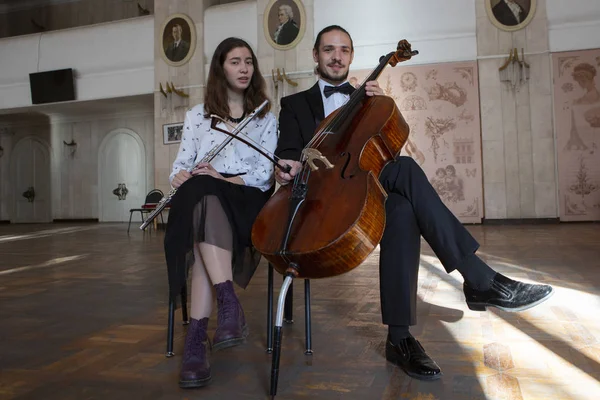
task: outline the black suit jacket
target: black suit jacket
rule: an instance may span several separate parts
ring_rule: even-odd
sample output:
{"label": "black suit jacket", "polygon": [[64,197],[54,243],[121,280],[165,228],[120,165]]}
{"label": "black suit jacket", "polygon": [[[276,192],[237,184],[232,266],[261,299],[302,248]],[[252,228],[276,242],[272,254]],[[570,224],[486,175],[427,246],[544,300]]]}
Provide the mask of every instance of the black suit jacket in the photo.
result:
{"label": "black suit jacket", "polygon": [[174,42],[171,42],[165,52],[168,59],[174,62],[177,62],[182,60],[186,57],[189,52],[190,48],[190,44],[185,40],[181,40],[179,45],[176,49],[174,46]]}
{"label": "black suit jacket", "polygon": [[[514,26],[520,23],[515,16],[507,4],[502,0],[495,6],[494,6],[492,11],[497,20],[504,25],[510,26]],[[523,8],[517,3],[516,3],[521,11],[520,16],[522,22],[526,18],[526,14]]]}
{"label": "black suit jacket", "polygon": [[281,107],[279,117],[279,135],[278,146],[276,150],[276,155],[282,159],[299,160],[303,149],[311,139],[320,122],[324,119],[324,107],[318,82],[314,86],[307,90],[285,97],[281,99]]}
{"label": "black suit jacket", "polygon": [[298,35],[299,31],[299,27],[297,25],[294,20],[290,20],[284,24],[277,38],[277,44],[284,45],[289,44],[295,40]]}

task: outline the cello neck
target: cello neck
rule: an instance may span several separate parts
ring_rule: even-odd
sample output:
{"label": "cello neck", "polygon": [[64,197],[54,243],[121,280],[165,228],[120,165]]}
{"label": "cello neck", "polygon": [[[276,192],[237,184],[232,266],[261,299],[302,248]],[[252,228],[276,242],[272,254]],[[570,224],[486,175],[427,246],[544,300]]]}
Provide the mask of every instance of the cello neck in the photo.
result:
{"label": "cello neck", "polygon": [[419,54],[417,50],[412,50],[409,42],[405,40],[402,40],[398,42],[397,50],[381,57],[378,65],[370,74],[356,91],[351,95],[349,100],[345,105],[340,108],[338,115],[334,118],[326,129],[328,131],[335,131],[339,128],[346,122],[357,107],[362,101],[366,93],[366,83],[370,81],[377,80],[385,68],[388,64],[394,67],[397,63],[409,60],[415,55]]}

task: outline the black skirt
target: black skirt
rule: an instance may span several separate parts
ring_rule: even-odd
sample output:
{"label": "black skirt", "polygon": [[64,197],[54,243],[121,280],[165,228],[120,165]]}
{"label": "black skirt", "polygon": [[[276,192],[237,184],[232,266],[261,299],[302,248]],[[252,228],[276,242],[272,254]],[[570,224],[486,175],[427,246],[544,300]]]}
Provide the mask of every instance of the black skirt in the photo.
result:
{"label": "black skirt", "polygon": [[[218,199],[230,225],[232,237],[232,257],[233,281],[241,287],[245,288],[253,276],[261,257],[260,253],[252,246],[251,239],[252,226],[258,214],[273,192],[274,187],[266,192],[254,187],[232,183],[205,175],[199,175],[191,178],[181,185],[171,200],[169,213],[164,242],[164,246],[168,272],[170,298],[177,304],[177,300],[182,289],[186,284],[194,242],[203,242],[205,229],[204,224],[206,216],[195,213],[198,204],[206,200],[207,196],[213,196]],[[232,175],[221,174],[226,178]]]}

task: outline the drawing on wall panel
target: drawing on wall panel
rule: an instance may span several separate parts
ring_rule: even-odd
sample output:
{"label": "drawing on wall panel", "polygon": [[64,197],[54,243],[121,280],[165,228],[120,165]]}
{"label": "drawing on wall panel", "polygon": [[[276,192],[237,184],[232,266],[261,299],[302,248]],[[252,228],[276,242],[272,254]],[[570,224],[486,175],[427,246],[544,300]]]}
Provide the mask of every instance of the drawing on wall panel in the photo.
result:
{"label": "drawing on wall panel", "polygon": [[555,123],[556,129],[557,147],[561,150],[557,154],[560,200],[563,203],[560,208],[560,219],[570,221],[600,220],[600,208],[595,206],[600,203],[600,155],[597,151],[597,143],[600,138],[600,94],[597,77],[598,73],[597,62],[600,55],[600,49],[553,54],[553,68],[559,72],[554,84]]}
{"label": "drawing on wall panel", "polygon": [[391,76],[387,74],[385,86],[383,89],[385,95],[390,97],[394,99],[397,103],[398,101],[398,97],[394,95],[393,90],[391,78]]}
{"label": "drawing on wall panel", "polygon": [[471,67],[456,67],[458,68],[454,68],[454,71],[458,73],[463,79],[467,80],[470,85],[474,84],[473,74],[475,70]]}
{"label": "drawing on wall panel", "polygon": [[425,89],[429,96],[429,101],[435,100],[439,100],[448,102],[458,107],[464,105],[467,100],[467,95],[466,91],[462,88],[455,82],[448,82],[443,85],[436,83],[432,86]]}
{"label": "drawing on wall panel", "polygon": [[568,83],[563,84],[561,88],[564,93],[566,93],[570,92],[574,90],[574,87],[572,83],[568,82]]}
{"label": "drawing on wall panel", "polygon": [[569,191],[575,195],[579,195],[581,198],[583,204],[585,205],[585,199],[586,197],[599,189],[599,186],[595,183],[593,183],[591,178],[583,156],[580,156],[580,166],[577,172],[574,183],[569,186]]}
{"label": "drawing on wall panel", "polygon": [[422,97],[415,95],[411,95],[404,99],[399,107],[400,111],[418,111],[427,109],[427,105],[425,101]]}
{"label": "drawing on wall panel", "polygon": [[431,144],[430,149],[434,156],[434,160],[437,164],[441,149],[448,148],[448,144],[444,137],[444,135],[456,128],[456,124],[453,118],[450,117],[446,118],[437,118],[427,117],[425,122],[426,134],[431,140]]}
{"label": "drawing on wall panel", "polygon": [[[422,169],[439,194],[441,199],[459,220],[466,223],[480,223],[483,212],[483,188],[480,174],[481,162],[481,139],[479,101],[467,101],[478,98],[478,87],[477,62],[461,62],[455,63],[436,64],[434,68],[430,66],[399,66],[388,70],[377,79],[385,94],[393,98],[410,128],[410,134],[401,151],[401,155],[411,157]],[[366,70],[351,71],[352,82],[362,81],[371,72]]]}
{"label": "drawing on wall panel", "polygon": [[577,56],[569,56],[565,57],[559,57],[558,60],[558,65],[559,77],[562,77],[565,73],[572,65],[575,61],[579,59],[579,57]]}
{"label": "drawing on wall panel", "polygon": [[438,168],[435,173],[435,176],[430,179],[430,182],[440,197],[443,201],[456,203],[465,200],[464,191],[464,185],[463,178],[458,175],[454,165],[448,165],[444,168]]}
{"label": "drawing on wall panel", "polygon": [[472,202],[468,205],[466,207],[459,215],[465,217],[471,217],[478,216],[479,214],[479,198],[474,198]]}
{"label": "drawing on wall panel", "polygon": [[437,73],[438,73],[437,69],[432,69],[426,73],[426,80],[433,79],[431,80],[436,80],[437,78]]}
{"label": "drawing on wall panel", "polygon": [[403,92],[414,92],[417,87],[417,78],[415,74],[411,72],[406,72],[401,75],[401,79],[400,81]]}
{"label": "drawing on wall panel", "polygon": [[475,118],[474,115],[468,112],[467,109],[463,109],[459,115],[457,116],[458,120],[463,121],[468,125],[469,123],[473,122]]}
{"label": "drawing on wall panel", "polygon": [[600,128],[600,107],[596,107],[588,110],[584,113],[584,117],[587,123],[593,128]]}
{"label": "drawing on wall panel", "polygon": [[564,148],[565,151],[578,150],[585,150],[588,148],[583,141],[579,135],[576,127],[574,113],[571,108],[571,123],[570,136]]}
{"label": "drawing on wall panel", "polygon": [[473,139],[469,138],[461,138],[455,137],[453,142],[454,148],[453,156],[456,164],[469,164],[474,163],[475,150],[474,149],[474,143]]}

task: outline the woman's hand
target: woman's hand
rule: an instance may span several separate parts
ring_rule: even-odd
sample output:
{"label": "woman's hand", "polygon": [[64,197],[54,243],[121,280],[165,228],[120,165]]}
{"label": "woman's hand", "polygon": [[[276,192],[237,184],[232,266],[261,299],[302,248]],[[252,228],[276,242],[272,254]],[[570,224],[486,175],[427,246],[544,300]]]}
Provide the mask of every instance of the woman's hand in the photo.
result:
{"label": "woman's hand", "polygon": [[192,175],[194,176],[201,175],[209,175],[217,179],[220,179],[225,180],[225,178],[218,172],[208,163],[204,162],[202,162],[197,165],[196,165],[192,171]]}
{"label": "woman's hand", "polygon": [[178,188],[186,181],[192,177],[192,175],[186,170],[180,170],[174,177],[172,182],[171,183],[174,188]]}

